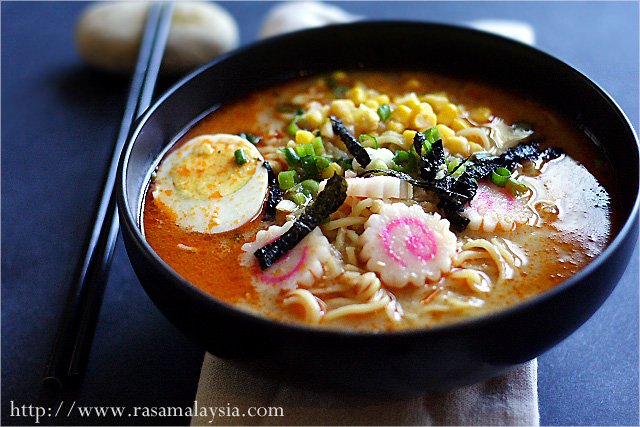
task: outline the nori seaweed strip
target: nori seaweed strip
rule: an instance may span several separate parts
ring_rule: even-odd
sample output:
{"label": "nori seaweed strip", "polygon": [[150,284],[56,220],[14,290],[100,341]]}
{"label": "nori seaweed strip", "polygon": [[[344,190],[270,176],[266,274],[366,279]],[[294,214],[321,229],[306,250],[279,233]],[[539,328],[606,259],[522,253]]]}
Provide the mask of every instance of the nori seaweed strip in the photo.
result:
{"label": "nori seaweed strip", "polygon": [[432,144],[431,150],[425,158],[426,163],[424,168],[421,171],[423,174],[428,173],[428,175],[422,177],[428,180],[434,179],[437,174],[446,163],[445,160],[445,155],[442,140],[438,140]]}
{"label": "nori seaweed strip", "polygon": [[265,206],[265,213],[262,220],[265,221],[271,221],[275,219],[276,213],[276,207],[279,202],[283,199],[284,191],[280,189],[277,179],[277,177],[270,165],[266,160],[262,165],[268,170],[268,195],[267,200]]}
{"label": "nori seaweed strip", "polygon": [[[464,231],[470,220],[460,215],[467,203],[471,202],[477,193],[478,185],[477,180],[488,177],[497,167],[504,167],[512,171],[520,163],[526,160],[547,160],[559,157],[562,153],[562,149],[552,148],[540,151],[538,142],[525,142],[511,148],[499,156],[480,158],[476,157],[472,162],[467,163],[470,159],[468,158],[440,180],[434,178],[445,163],[444,149],[441,140],[436,141],[432,146],[431,152],[426,156],[422,156],[423,144],[426,138],[420,133],[416,133],[414,140],[414,148],[419,157],[418,169],[421,179],[416,179],[407,174],[393,170],[371,170],[358,175],[362,177],[366,177],[379,175],[395,177],[404,180],[417,187],[433,191],[440,197],[438,206],[450,222],[452,228],[458,231]],[[466,163],[465,170],[458,178],[452,176],[460,166]]]}
{"label": "nori seaweed strip", "polygon": [[[457,192],[453,189],[446,188],[449,184],[444,183],[447,177],[443,178],[443,180],[438,180],[431,182],[416,179],[405,173],[388,169],[374,169],[363,172],[357,176],[360,177],[367,178],[373,176],[389,176],[404,180],[417,187],[431,190],[450,198],[455,199],[463,199],[468,197],[465,194]],[[455,181],[455,177],[451,179]],[[443,185],[438,183],[443,182]]]}
{"label": "nori seaweed strip", "polygon": [[458,231],[464,230],[469,223],[469,219],[459,215],[463,211],[465,205],[473,200],[477,192],[478,186],[477,180],[463,173],[456,179],[451,175],[447,175],[441,180],[436,181],[437,192],[441,198],[438,206],[443,212],[446,218],[450,221],[451,227]]}
{"label": "nori seaweed strip", "polygon": [[457,179],[450,175],[446,175],[443,179],[430,181],[416,179],[402,172],[391,170],[376,169],[367,171],[357,176],[366,178],[373,176],[389,176],[404,180],[415,186],[436,192],[440,196],[440,201],[437,207],[441,208],[446,218],[450,221],[452,228],[461,231],[468,225],[469,220],[459,214],[463,209],[465,204],[472,200],[477,191],[478,185],[474,179],[463,174]]}
{"label": "nori seaweed strip", "polygon": [[422,154],[423,148],[426,141],[426,136],[421,132],[416,132],[413,142],[413,147],[418,159],[417,160],[417,169],[421,177],[423,175],[422,171],[425,166],[425,159]]}
{"label": "nori seaweed strip", "polygon": [[445,158],[443,145],[441,138],[432,144],[431,151],[426,156],[422,154],[423,146],[424,142],[426,142],[426,137],[421,132],[417,132],[414,137],[413,146],[419,158],[418,163],[418,170],[421,177],[427,181],[433,181],[441,167],[441,166],[445,164]]}
{"label": "nori seaweed strip", "polygon": [[418,156],[418,157],[422,158],[422,151],[425,141],[426,143],[426,138],[424,134],[421,132],[416,132],[415,137],[414,135],[413,146],[415,151]]}
{"label": "nori seaweed strip", "polygon": [[457,205],[444,200],[442,200],[437,206],[442,209],[447,220],[449,220],[451,228],[457,231],[462,231],[469,225],[470,219],[459,214],[465,209],[463,207],[461,208]]}
{"label": "nori seaweed strip", "polygon": [[330,120],[332,121],[332,126],[334,133],[338,134],[338,135],[350,153],[356,160],[360,166],[365,167],[371,162],[370,156],[366,150],[348,130],[344,125],[342,121],[338,119],[334,116],[330,116]]}
{"label": "nori seaweed strip", "polygon": [[557,147],[549,147],[540,153],[538,159],[544,161],[552,160],[557,158],[563,155],[565,153],[564,152],[561,148]]}
{"label": "nori seaweed strip", "polygon": [[473,160],[473,165],[466,168],[466,173],[470,176],[476,179],[486,178],[490,175],[492,171],[499,167],[503,167],[512,171],[519,164],[526,160],[534,161],[539,160],[547,161],[558,157],[564,153],[560,148],[550,148],[540,151],[538,142],[525,142],[511,148],[499,156]]}
{"label": "nori seaweed strip", "polygon": [[295,221],[292,227],[274,241],[268,244],[254,252],[254,256],[258,259],[261,269],[265,270],[275,263],[290,250],[294,248],[301,240],[323,222],[326,217],[339,209],[346,198],[347,184],[346,180],[340,175],[334,174],[327,182],[324,190],[319,193],[315,201],[305,209],[304,213]]}

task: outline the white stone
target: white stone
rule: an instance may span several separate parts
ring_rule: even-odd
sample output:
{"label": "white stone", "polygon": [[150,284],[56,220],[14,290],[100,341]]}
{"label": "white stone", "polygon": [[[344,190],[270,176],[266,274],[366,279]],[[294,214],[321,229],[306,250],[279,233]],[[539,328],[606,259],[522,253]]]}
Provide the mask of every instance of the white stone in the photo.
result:
{"label": "white stone", "polygon": [[[81,56],[90,64],[104,70],[118,72],[129,72],[133,70],[149,7],[149,2],[108,2],[94,5],[86,9],[79,20],[76,30],[76,45]],[[176,2],[173,14],[171,28],[163,61],[162,71],[166,73],[177,73],[191,70],[236,47],[239,41],[238,27],[233,17],[218,5],[206,2]]]}
{"label": "white stone", "polygon": [[325,26],[326,25],[350,22],[360,19],[360,17],[349,13],[338,7],[319,2],[289,2],[280,4],[269,11],[264,21],[260,34],[260,38],[265,38],[289,32],[297,31],[309,28]]}

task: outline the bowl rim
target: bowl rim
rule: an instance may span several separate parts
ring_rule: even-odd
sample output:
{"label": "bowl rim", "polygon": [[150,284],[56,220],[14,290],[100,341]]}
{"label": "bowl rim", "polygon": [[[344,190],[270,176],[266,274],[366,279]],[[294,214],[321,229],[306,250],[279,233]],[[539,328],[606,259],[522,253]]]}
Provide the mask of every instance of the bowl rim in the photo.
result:
{"label": "bowl rim", "polygon": [[[266,327],[283,329],[291,332],[321,336],[346,337],[352,339],[381,339],[439,335],[474,329],[494,322],[498,322],[555,297],[572,287],[599,268],[624,242],[638,218],[640,203],[640,178],[637,182],[636,196],[630,211],[615,236],[598,256],[572,276],[546,291],[507,307],[495,311],[434,326],[386,331],[367,331],[317,327],[294,322],[286,322],[244,309],[210,295],[180,275],[156,253],[144,237],[138,223],[140,205],[132,209],[128,202],[126,182],[130,155],[140,133],[154,112],[171,96],[196,77],[230,58],[288,40],[340,28],[373,28],[379,25],[413,27],[428,27],[452,30],[475,37],[484,37],[491,42],[508,44],[550,61],[569,72],[584,85],[589,86],[603,98],[626,125],[635,143],[636,157],[640,158],[640,147],[637,134],[626,114],[608,92],[586,75],[570,64],[536,47],[496,34],[458,25],[409,20],[369,20],[350,23],[332,25],[289,33],[250,43],[216,58],[184,76],[158,97],[136,122],[134,129],[127,140],[120,158],[116,185],[119,212],[136,245],[147,259],[166,276],[171,279],[172,285],[179,286],[192,297],[208,305],[218,306],[230,310],[236,315],[261,324]],[[175,142],[173,137],[166,146]],[[202,113],[196,117],[202,118]]]}

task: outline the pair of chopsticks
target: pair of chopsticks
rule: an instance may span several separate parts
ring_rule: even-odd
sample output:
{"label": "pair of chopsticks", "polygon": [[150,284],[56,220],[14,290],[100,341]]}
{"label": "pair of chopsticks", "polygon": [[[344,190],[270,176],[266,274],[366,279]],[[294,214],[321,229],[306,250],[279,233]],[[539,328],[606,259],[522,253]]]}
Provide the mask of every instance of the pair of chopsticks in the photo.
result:
{"label": "pair of chopsticks", "polygon": [[102,193],[96,208],[93,227],[86,240],[84,250],[69,290],[43,380],[43,385],[54,389],[61,390],[68,385],[77,385],[81,381],[89,356],[119,229],[119,225],[114,190],[119,159],[123,148],[137,119],[150,106],[170,28],[173,9],[173,2],[153,3],[149,10],[123,118],[106,175],[103,182]]}

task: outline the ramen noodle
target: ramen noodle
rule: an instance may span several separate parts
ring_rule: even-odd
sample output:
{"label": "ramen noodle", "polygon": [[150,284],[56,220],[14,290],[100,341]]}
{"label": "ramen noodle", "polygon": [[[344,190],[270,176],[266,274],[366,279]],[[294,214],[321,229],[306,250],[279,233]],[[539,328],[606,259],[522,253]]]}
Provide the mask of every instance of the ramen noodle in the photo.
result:
{"label": "ramen noodle", "polygon": [[529,99],[486,84],[457,80],[427,73],[389,73],[359,71],[297,80],[248,95],[216,110],[188,130],[160,162],[149,185],[143,207],[143,228],[147,241],[167,264],[191,283],[216,298],[247,311],[278,320],[328,328],[376,331],[431,327],[499,310],[544,292],[575,274],[603,250],[612,232],[612,168],[593,142],[561,115]]}

